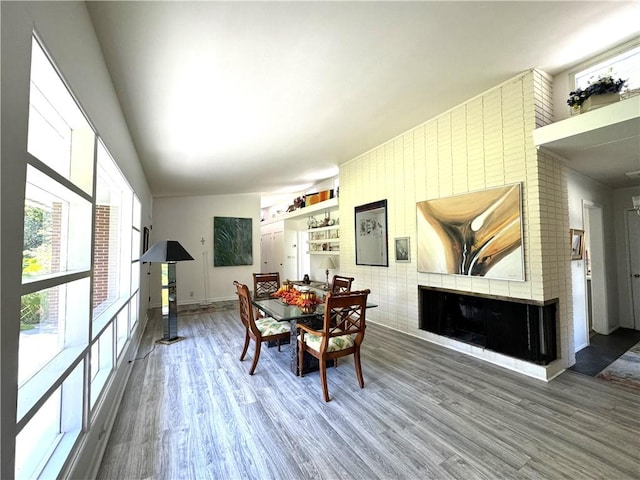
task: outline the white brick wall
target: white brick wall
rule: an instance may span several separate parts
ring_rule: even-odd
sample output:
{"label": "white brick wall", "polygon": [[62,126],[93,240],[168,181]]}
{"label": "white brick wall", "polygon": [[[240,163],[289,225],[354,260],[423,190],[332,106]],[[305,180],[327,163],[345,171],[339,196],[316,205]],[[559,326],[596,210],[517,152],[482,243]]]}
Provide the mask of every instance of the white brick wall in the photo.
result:
{"label": "white brick wall", "polygon": [[[538,154],[532,140],[532,129],[552,121],[551,83],[548,75],[535,71],[529,71],[389,141],[341,166],[340,174],[341,272],[355,277],[355,288],[371,288],[371,300],[380,306],[368,312],[368,320],[423,338],[438,342],[535,377],[548,379],[567,366],[573,350],[569,321],[571,315],[569,299],[571,295],[568,243],[568,221],[566,171],[558,161]],[[525,282],[519,282],[423,273],[417,273],[416,202],[504,185],[522,183],[525,263]],[[541,301],[559,297],[559,325],[558,338],[561,360],[546,368],[513,359],[426,333],[418,329],[418,284]],[[355,259],[354,207],[387,198],[388,215],[389,267],[356,266]],[[394,263],[393,238],[407,236],[411,238],[411,263]]]}

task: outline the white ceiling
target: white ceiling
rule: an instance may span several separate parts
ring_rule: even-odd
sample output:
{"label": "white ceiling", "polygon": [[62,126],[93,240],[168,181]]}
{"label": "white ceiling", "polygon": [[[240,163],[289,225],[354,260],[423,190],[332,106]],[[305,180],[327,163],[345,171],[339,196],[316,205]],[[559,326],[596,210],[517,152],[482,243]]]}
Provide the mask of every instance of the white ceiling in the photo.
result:
{"label": "white ceiling", "polygon": [[94,2],[86,2],[135,144],[154,196],[203,195],[207,194],[299,192],[318,179],[337,175],[338,165],[528,69],[536,67],[553,75],[639,34],[640,1],[625,2],[541,1],[529,2],[202,2]]}

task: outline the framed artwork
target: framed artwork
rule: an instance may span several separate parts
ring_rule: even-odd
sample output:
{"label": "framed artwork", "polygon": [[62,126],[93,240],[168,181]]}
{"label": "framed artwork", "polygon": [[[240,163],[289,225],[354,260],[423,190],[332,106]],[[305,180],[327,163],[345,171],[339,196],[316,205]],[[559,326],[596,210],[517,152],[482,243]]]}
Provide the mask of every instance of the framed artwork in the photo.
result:
{"label": "framed artwork", "polygon": [[395,247],[395,257],[397,263],[410,263],[410,237],[399,237],[394,239]]}
{"label": "framed artwork", "polygon": [[[145,226],[143,229],[142,250],[142,254],[144,254],[149,248],[149,241],[150,233],[149,228]],[[144,263],[148,263],[146,262],[141,262]]]}
{"label": "framed artwork", "polygon": [[384,266],[388,266],[387,211],[387,202],[386,199],[355,207],[355,236],[356,258],[356,265]]}
{"label": "framed artwork", "polygon": [[576,229],[570,229],[571,260],[582,260],[584,251],[584,230]]}
{"label": "framed artwork", "polygon": [[517,281],[524,281],[524,265],[521,204],[521,183],[493,188],[425,201],[417,202],[417,268],[418,272],[472,276]]}
{"label": "framed artwork", "polygon": [[253,265],[252,250],[252,218],[222,217],[214,217],[214,266],[226,266],[249,265]]}

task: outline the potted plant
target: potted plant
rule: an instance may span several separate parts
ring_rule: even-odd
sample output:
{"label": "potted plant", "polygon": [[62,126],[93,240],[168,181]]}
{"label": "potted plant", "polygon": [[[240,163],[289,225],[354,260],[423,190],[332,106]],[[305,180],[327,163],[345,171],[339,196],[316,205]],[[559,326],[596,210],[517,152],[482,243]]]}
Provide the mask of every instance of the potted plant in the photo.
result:
{"label": "potted plant", "polygon": [[587,98],[585,90],[579,88],[569,93],[569,97],[567,103],[571,109],[571,114],[573,115],[580,114],[581,106],[586,98]]}
{"label": "potted plant", "polygon": [[610,73],[606,75],[601,76],[594,82],[589,82],[588,86],[584,89],[579,88],[569,93],[569,97],[566,103],[572,108],[572,115],[578,111],[583,112],[618,101],[620,98],[620,92],[627,81],[620,78],[616,80]]}

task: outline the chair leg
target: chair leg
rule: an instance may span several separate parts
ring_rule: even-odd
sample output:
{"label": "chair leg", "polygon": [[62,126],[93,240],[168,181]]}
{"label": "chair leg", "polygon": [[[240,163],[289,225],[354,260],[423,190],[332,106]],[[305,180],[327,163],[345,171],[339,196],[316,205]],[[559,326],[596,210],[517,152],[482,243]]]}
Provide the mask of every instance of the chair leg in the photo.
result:
{"label": "chair leg", "polygon": [[240,358],[241,362],[243,360],[247,352],[249,346],[250,340],[250,338],[248,330],[246,330],[245,341],[244,345]]}
{"label": "chair leg", "polygon": [[363,374],[362,373],[360,357],[360,352],[358,348],[354,353],[354,361],[356,374],[360,388],[364,388]]}
{"label": "chair leg", "polygon": [[261,348],[261,341],[256,341],[256,350],[255,350],[253,362],[249,372],[250,375],[254,375],[253,374],[255,370],[259,359]]}
{"label": "chair leg", "polygon": [[323,395],[325,402],[329,402],[330,400],[328,392],[327,378],[326,367],[326,361],[323,357],[319,361],[320,377]]}
{"label": "chair leg", "polygon": [[304,350],[303,346],[301,342],[298,342],[298,374],[301,378],[303,375],[303,368]]}

